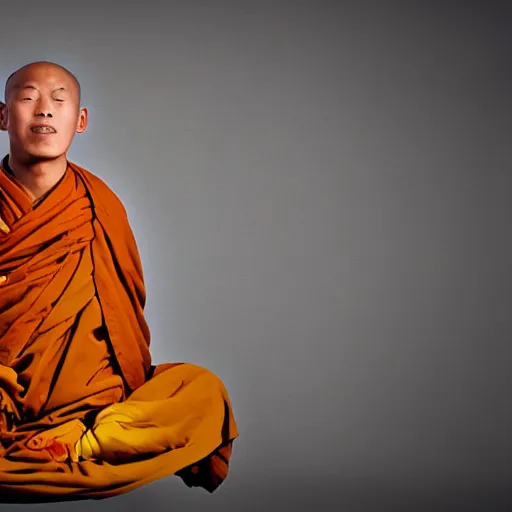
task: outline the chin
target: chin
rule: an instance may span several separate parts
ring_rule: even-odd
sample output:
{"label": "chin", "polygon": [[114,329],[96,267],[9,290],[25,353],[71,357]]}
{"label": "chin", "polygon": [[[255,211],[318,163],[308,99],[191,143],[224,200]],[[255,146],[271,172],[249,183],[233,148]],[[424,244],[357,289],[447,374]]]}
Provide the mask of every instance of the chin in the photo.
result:
{"label": "chin", "polygon": [[66,153],[66,151],[49,148],[43,149],[40,148],[36,149],[27,149],[26,154],[27,159],[31,162],[36,162],[56,159],[60,157]]}

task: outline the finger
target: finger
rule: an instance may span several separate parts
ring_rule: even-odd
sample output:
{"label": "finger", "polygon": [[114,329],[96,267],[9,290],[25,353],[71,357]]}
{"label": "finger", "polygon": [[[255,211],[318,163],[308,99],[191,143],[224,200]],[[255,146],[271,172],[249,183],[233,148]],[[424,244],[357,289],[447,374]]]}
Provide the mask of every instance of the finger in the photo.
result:
{"label": "finger", "polygon": [[50,442],[49,438],[42,435],[36,435],[36,436],[30,439],[26,442],[26,447],[32,450],[41,450],[47,447]]}

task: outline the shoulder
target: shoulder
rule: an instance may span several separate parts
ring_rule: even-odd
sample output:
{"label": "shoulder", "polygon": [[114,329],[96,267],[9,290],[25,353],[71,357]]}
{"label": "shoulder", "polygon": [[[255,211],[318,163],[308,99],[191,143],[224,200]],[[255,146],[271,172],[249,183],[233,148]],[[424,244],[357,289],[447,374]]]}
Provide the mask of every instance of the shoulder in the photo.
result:
{"label": "shoulder", "polygon": [[91,196],[95,209],[100,209],[111,215],[118,215],[121,213],[126,216],[126,210],[121,200],[113,190],[98,176],[70,161],[69,163],[71,167],[82,179]]}

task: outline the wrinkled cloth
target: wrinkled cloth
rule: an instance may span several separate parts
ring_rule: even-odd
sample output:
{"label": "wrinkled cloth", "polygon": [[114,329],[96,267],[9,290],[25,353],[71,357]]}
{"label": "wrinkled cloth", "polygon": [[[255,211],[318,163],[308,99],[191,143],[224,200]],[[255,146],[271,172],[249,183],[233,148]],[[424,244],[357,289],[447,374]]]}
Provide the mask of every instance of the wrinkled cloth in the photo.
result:
{"label": "wrinkled cloth", "polygon": [[187,486],[199,486],[213,492],[227,476],[233,441],[238,434],[228,393],[218,377],[204,368],[187,363],[151,364],[149,329],[144,319],[145,292],[141,262],[125,210],[117,196],[96,176],[70,162],[62,179],[42,201],[34,205],[27,193],[10,173],[5,160],[0,175],[0,502],[37,502],[109,497],[125,492],[165,476],[179,475]]}

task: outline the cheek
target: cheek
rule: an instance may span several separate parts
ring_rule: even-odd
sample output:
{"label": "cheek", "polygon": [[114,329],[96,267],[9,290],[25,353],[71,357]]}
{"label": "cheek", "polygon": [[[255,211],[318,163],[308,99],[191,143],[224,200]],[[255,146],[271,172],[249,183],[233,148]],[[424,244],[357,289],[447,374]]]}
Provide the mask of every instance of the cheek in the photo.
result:
{"label": "cheek", "polygon": [[74,133],[76,129],[78,121],[78,116],[75,110],[69,111],[62,111],[60,116],[60,120],[59,124],[66,132],[70,132],[70,131]]}
{"label": "cheek", "polygon": [[71,140],[74,136],[76,132],[76,121],[72,120],[68,122],[67,122],[60,125],[60,134],[62,139],[67,141]]}
{"label": "cheek", "polygon": [[18,107],[14,109],[10,109],[7,117],[8,127],[16,131],[23,130],[24,127],[28,126],[32,118],[32,114],[30,110],[26,108],[24,109]]}

